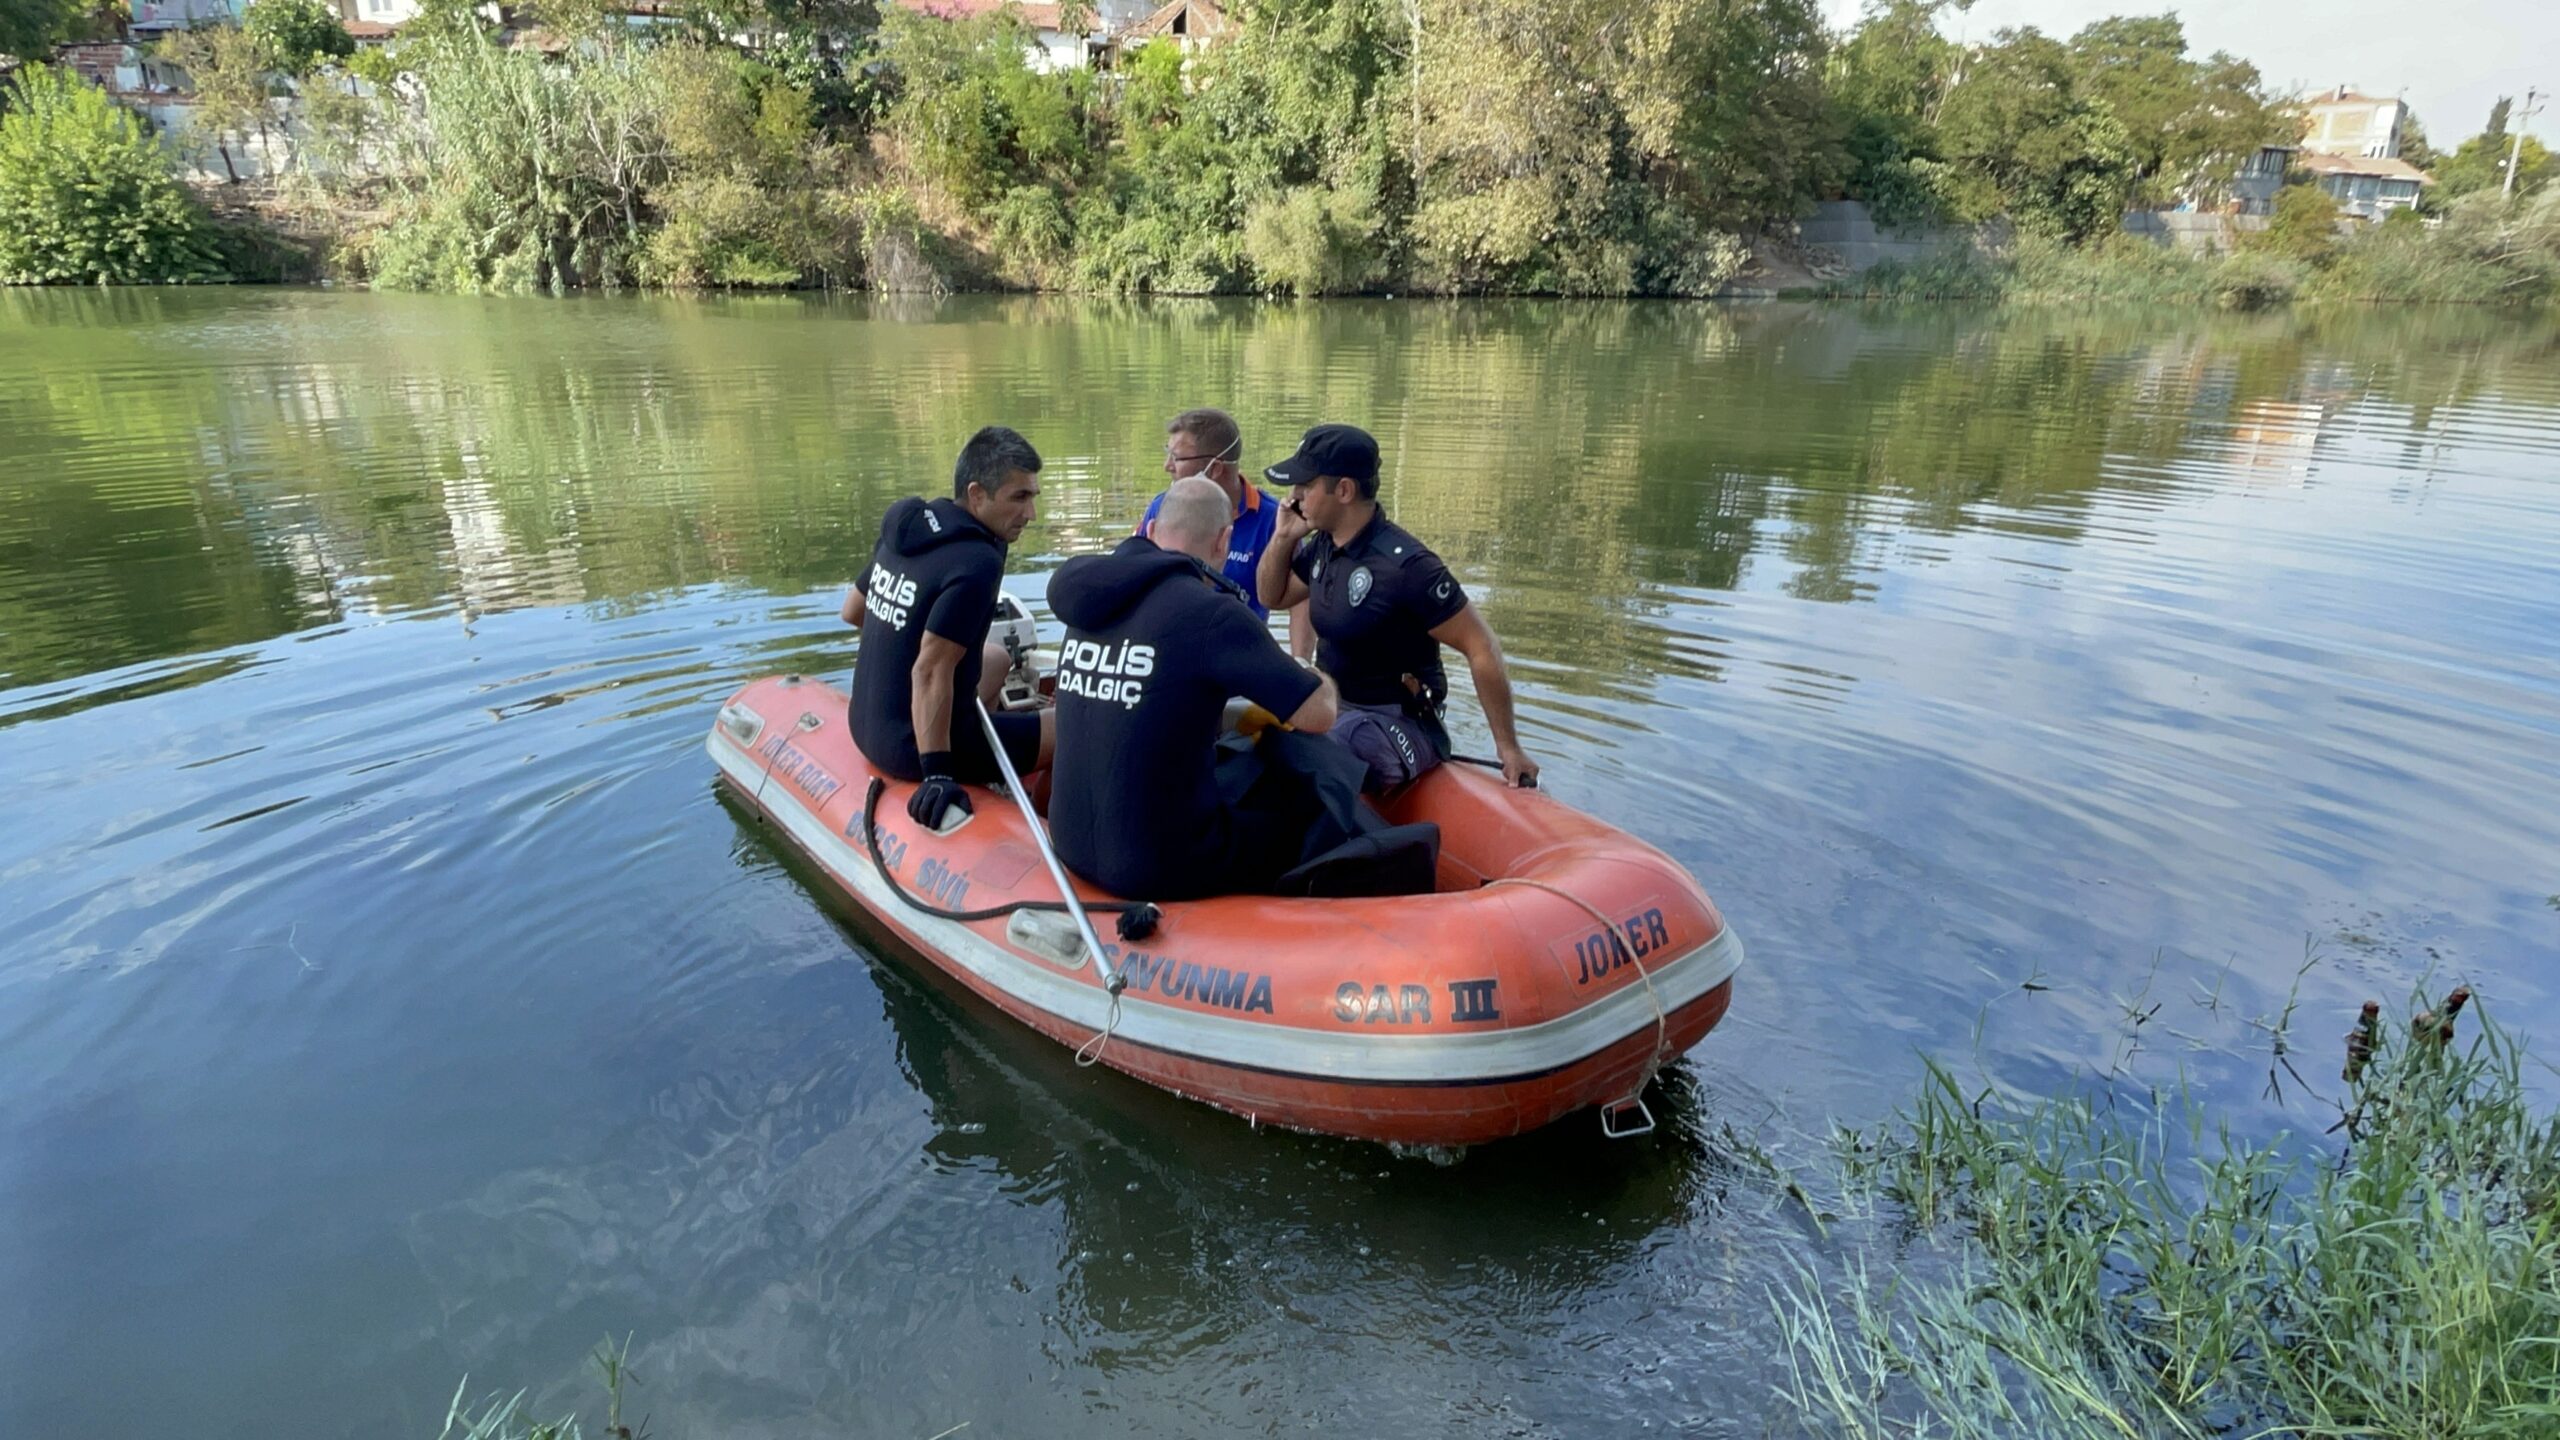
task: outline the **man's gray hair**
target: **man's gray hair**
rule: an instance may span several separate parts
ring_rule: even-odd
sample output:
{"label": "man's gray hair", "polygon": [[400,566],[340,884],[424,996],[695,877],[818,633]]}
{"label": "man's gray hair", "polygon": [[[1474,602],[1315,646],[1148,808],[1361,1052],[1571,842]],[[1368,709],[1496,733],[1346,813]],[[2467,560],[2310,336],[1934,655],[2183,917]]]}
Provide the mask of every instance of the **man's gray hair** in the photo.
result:
{"label": "man's gray hair", "polygon": [[1229,413],[1217,408],[1195,408],[1183,412],[1168,423],[1167,434],[1187,437],[1192,443],[1191,454],[1239,464],[1242,458],[1242,438],[1239,424]]}
{"label": "man's gray hair", "polygon": [[1008,427],[991,425],[981,429],[967,442],[954,468],[953,498],[965,503],[968,488],[974,483],[991,498],[1000,491],[1006,479],[1016,471],[1037,474],[1043,466],[1039,455],[1022,435]]}
{"label": "man's gray hair", "polygon": [[1225,558],[1220,538],[1233,519],[1233,507],[1225,492],[1214,482],[1198,476],[1176,480],[1166,492],[1150,534],[1159,547],[1192,555],[1215,569],[1223,565]]}

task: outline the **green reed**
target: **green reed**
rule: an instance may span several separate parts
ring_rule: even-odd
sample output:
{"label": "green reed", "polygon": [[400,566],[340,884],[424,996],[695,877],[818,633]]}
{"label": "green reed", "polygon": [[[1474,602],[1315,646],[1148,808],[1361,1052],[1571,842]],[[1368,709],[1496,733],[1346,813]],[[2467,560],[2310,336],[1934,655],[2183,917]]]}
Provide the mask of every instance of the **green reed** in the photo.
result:
{"label": "green reed", "polygon": [[1775,1300],[1791,1363],[1779,1395],[1814,1433],[1909,1437],[2510,1436],[2560,1434],[2560,1121],[2533,1113],[2523,1089],[2525,1054],[2484,1016],[2460,1047],[2455,1034],[2465,992],[2396,1033],[2369,1007],[2351,1037],[2337,1124],[2313,1142],[2240,1143],[2183,1089],[2152,1109],[2085,1095],[2023,1103],[1966,1095],[1950,1071],[1931,1063],[1921,1095],[1886,1127],[1834,1137],[1845,1185],[1905,1225],[1903,1262],[1943,1261],[1881,1282],[1860,1262],[1833,1296],[1808,1268]]}
{"label": "green reed", "polygon": [[[553,1420],[539,1420],[527,1411],[527,1391],[484,1398],[475,1409],[467,1400],[468,1376],[457,1386],[438,1440],[585,1440],[581,1422],[574,1411]],[[605,1393],[606,1416],[598,1433],[602,1440],[647,1440],[646,1420],[636,1430],[625,1424],[622,1413],[626,1387],[637,1380],[628,1365],[629,1335],[618,1344],[608,1336],[589,1357]]]}

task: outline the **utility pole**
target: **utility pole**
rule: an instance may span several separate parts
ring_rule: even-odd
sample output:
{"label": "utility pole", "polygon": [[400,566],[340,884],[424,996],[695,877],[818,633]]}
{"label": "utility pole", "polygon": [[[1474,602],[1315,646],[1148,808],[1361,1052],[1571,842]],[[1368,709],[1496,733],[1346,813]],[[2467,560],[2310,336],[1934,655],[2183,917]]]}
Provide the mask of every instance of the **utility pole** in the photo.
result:
{"label": "utility pole", "polygon": [[2535,102],[2538,92],[2529,86],[2525,100],[2525,104],[2515,117],[2514,132],[2511,142],[2511,150],[2501,191],[2502,199],[2511,197],[2519,168],[2521,144],[2524,137],[2524,126],[2539,109]]}

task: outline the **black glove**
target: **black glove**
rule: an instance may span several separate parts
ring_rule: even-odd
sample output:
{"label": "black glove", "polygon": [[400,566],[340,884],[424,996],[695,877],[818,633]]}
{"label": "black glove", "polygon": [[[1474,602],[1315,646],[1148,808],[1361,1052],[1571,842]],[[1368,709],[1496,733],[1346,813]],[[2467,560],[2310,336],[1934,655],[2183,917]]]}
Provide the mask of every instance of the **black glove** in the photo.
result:
{"label": "black glove", "polygon": [[920,754],[920,766],[925,777],[908,801],[907,810],[911,819],[930,830],[940,831],[949,811],[956,808],[963,816],[974,814],[974,810],[962,784],[951,773],[949,751]]}

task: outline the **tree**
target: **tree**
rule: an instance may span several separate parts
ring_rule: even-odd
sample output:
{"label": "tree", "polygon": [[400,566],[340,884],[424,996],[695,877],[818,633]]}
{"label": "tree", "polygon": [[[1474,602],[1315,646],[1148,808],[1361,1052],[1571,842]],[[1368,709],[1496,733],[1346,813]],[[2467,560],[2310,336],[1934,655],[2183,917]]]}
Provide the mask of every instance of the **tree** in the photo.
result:
{"label": "tree", "polygon": [[2504,137],[2513,101],[2511,96],[2501,96],[2493,105],[2483,132],[2484,136],[2491,139],[2500,139]]}
{"label": "tree", "polygon": [[1739,256],[1733,233],[1793,216],[1842,168],[1819,91],[1824,40],[1817,13],[1803,0],[1441,0],[1423,7],[1423,42],[1416,58],[1418,199],[1413,235],[1445,283],[1461,288],[1503,285],[1581,293],[1704,293],[1725,279]]}
{"label": "tree", "polygon": [[688,8],[699,38],[715,43],[739,34],[750,37],[761,59],[813,97],[822,118],[867,122],[877,99],[860,73],[861,62],[875,47],[883,9],[880,0],[690,0]]}
{"label": "tree", "polygon": [[2154,206],[2221,197],[2241,164],[2263,145],[2288,140],[2297,128],[2289,112],[2275,102],[2254,66],[2220,51],[2201,61],[2188,58],[2183,26],[2174,14],[2151,17],[2117,17],[2094,22],[2075,35],[2070,43],[2080,91],[2106,108],[2123,128],[2137,160],[2136,201]]}
{"label": "tree", "polygon": [[356,46],[336,12],[321,0],[250,0],[240,27],[258,43],[269,68],[297,79],[307,77],[326,60],[352,57]]}
{"label": "tree", "polygon": [[2314,266],[2328,263],[2338,251],[2338,207],[2334,199],[2315,184],[2291,184],[2280,190],[2267,228],[2243,239],[2245,250],[2276,254]]}
{"label": "tree", "polygon": [[1937,129],[1938,110],[1967,56],[1938,32],[1936,19],[1945,8],[1965,8],[1965,0],[1871,0],[1863,19],[1846,43],[1833,49],[1825,80],[1846,155],[1848,192],[1870,203],[1880,224],[1917,224],[1943,218],[1948,198],[1940,192],[1934,167],[1940,160]]}
{"label": "tree", "polygon": [[210,148],[222,161],[227,179],[236,184],[241,178],[234,149],[245,151],[254,136],[262,146],[275,116],[271,102],[275,95],[267,43],[243,28],[215,22],[171,33],[158,43],[157,54],[185,70],[195,98],[189,139],[200,147]]}
{"label": "tree", "polygon": [[0,0],[0,54],[38,61],[50,55],[55,45],[91,34],[95,8],[88,0]]}
{"label": "tree", "polygon": [[1948,191],[1958,218],[1977,222],[2003,213],[2028,231],[2079,243],[2115,232],[2137,176],[2138,158],[2123,125],[2103,106],[2080,94],[2072,55],[2063,45],[2031,29],[1999,31],[1944,101],[1939,124],[1940,142],[1949,171]]}
{"label": "tree", "polygon": [[1619,117],[1602,81],[1604,9],[1578,0],[1446,0],[1425,7],[1425,39],[1415,60],[1421,129],[1416,144],[1421,194],[1413,225],[1417,239],[1446,284],[1465,289],[1499,285],[1581,289],[1570,277],[1531,274],[1546,259],[1573,265],[1594,260],[1603,246],[1615,164],[1611,135]]}
{"label": "tree", "polygon": [[2400,158],[2421,170],[2432,170],[2444,157],[2432,147],[2423,123],[2413,109],[2404,109],[2400,133]]}
{"label": "tree", "polygon": [[906,164],[920,179],[963,207],[979,205],[1006,191],[1013,177],[1009,152],[1015,137],[1015,117],[1007,102],[1021,77],[1027,75],[1026,45],[1018,16],[1004,9],[969,18],[947,20],[900,9],[889,15],[880,32],[881,57],[889,68],[895,96],[885,111],[882,128],[900,147]]}
{"label": "tree", "polygon": [[2432,171],[2438,183],[2429,198],[2432,207],[2481,191],[2497,192],[2504,186],[2511,152],[2516,156],[2515,193],[2532,194],[2551,178],[2555,170],[2555,156],[2534,136],[2517,137],[2486,132],[2465,141],[2452,155],[2441,160]]}
{"label": "tree", "polygon": [[172,175],[166,155],[138,119],[95,87],[45,65],[24,66],[0,96],[0,284],[151,283],[218,278],[221,269],[207,220]]}
{"label": "tree", "polygon": [[1223,44],[1187,60],[1176,44],[1158,40],[1137,52],[1113,106],[1110,149],[1103,170],[1075,196],[1075,284],[1093,288],[1200,291],[1282,283],[1254,273],[1243,244],[1251,210],[1269,198],[1310,187],[1325,193],[1327,214],[1374,214],[1380,222],[1371,243],[1388,255],[1405,248],[1413,199],[1411,50],[1415,14],[1403,0],[1300,0],[1293,4],[1238,6],[1231,12],[1237,28]]}
{"label": "tree", "polygon": [[1627,145],[1649,188],[1686,210],[1684,219],[1738,232],[1797,218],[1815,195],[1835,187],[1848,166],[1821,88],[1828,45],[1817,7],[1806,0],[1753,0],[1749,3],[1719,3],[1715,0],[1659,0],[1631,7],[1623,19],[1623,53],[1609,82],[1627,133]]}
{"label": "tree", "polygon": [[325,183],[347,181],[370,168],[369,144],[380,123],[381,100],[355,83],[359,78],[351,70],[331,69],[313,74],[300,89],[298,98],[296,164],[311,176]]}

